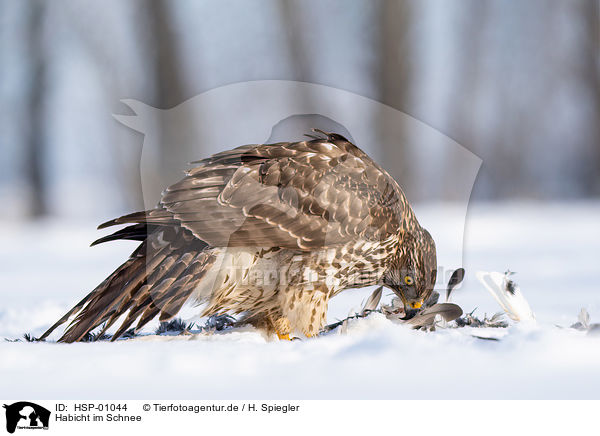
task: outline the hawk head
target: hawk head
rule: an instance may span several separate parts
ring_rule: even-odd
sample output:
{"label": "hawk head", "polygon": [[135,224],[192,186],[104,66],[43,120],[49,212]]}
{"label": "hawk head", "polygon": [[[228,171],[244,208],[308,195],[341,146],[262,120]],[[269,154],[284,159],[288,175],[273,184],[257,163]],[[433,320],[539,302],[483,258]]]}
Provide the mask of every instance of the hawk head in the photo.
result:
{"label": "hawk head", "polygon": [[402,300],[407,316],[413,316],[432,292],[436,281],[437,271],[436,247],[432,237],[428,231],[420,227],[404,233],[401,243],[390,265],[383,276],[383,284],[392,289]]}

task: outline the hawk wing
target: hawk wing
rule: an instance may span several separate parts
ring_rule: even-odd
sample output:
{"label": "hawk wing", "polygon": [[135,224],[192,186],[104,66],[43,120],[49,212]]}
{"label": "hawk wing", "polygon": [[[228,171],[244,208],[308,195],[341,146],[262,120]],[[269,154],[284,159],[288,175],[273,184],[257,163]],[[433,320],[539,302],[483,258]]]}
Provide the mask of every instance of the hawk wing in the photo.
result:
{"label": "hawk wing", "polygon": [[181,225],[198,238],[213,246],[258,246],[308,250],[326,246],[340,245],[359,239],[378,241],[399,233],[405,212],[409,207],[403,193],[392,177],[361,150],[340,135],[326,134],[310,141],[244,146],[198,161],[200,165],[188,171],[183,179],[166,189],[157,208],[124,216],[103,224],[100,228],[122,223],[145,223],[155,225]]}
{"label": "hawk wing", "polygon": [[[122,230],[110,236],[97,240],[94,244],[116,239],[130,239],[143,241],[140,245],[124,263],[45,332],[39,339],[44,340],[58,327],[75,317],[59,340],[63,342],[73,342],[83,340],[95,340],[102,337],[106,330],[127,313],[120,326],[112,336],[112,340],[119,339],[137,319],[136,332],[158,315],[161,322],[172,319],[189,298],[212,264],[214,260],[205,243],[181,228],[171,227],[148,228],[144,225],[135,225]],[[90,331],[102,325],[101,331],[96,335],[90,335]]]}

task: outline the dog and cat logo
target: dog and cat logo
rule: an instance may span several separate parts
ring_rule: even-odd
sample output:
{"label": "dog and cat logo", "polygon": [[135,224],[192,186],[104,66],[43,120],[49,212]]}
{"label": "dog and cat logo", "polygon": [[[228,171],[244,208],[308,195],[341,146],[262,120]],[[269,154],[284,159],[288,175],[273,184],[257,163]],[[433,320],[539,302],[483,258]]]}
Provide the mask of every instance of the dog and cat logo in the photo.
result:
{"label": "dog and cat logo", "polygon": [[6,430],[10,433],[14,433],[16,429],[48,429],[50,417],[50,411],[43,407],[34,403],[23,401],[8,405],[4,405],[6,417]]}

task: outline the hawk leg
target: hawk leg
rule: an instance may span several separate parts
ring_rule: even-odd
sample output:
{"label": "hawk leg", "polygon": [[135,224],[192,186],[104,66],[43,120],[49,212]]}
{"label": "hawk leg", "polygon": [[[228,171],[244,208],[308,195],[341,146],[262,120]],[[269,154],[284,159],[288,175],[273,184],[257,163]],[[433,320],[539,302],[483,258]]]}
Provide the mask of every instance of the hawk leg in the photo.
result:
{"label": "hawk leg", "polygon": [[291,340],[290,338],[291,328],[291,324],[288,318],[284,317],[279,317],[272,323],[275,331],[277,335],[280,340]]}
{"label": "hawk leg", "polygon": [[327,291],[317,290],[303,290],[301,289],[294,292],[291,292],[285,295],[283,314],[293,327],[293,330],[301,332],[308,338],[318,335],[321,328],[325,325],[329,296]]}

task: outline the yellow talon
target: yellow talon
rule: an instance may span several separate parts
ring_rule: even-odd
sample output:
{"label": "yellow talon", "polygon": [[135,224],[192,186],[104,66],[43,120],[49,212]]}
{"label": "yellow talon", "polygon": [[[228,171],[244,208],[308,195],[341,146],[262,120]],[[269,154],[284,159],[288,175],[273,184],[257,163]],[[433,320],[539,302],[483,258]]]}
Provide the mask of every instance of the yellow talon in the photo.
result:
{"label": "yellow talon", "polygon": [[277,333],[278,338],[281,340],[289,340],[287,341],[291,340],[289,334],[282,335],[282,334]]}

